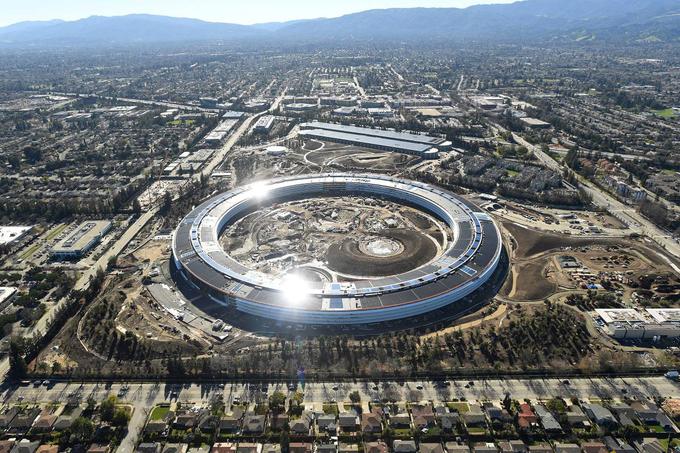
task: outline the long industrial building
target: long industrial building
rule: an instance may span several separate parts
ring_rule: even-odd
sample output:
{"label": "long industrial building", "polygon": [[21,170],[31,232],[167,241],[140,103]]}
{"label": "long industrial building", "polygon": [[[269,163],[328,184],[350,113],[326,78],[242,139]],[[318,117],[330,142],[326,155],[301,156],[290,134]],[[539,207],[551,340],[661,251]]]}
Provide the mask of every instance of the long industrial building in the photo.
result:
{"label": "long industrial building", "polygon": [[53,248],[50,253],[52,258],[61,260],[68,259],[76,259],[80,258],[93,248],[112,227],[111,221],[87,221],[78,226],[76,230],[68,235]]}
{"label": "long industrial building", "polygon": [[[207,294],[214,303],[235,308],[251,315],[288,322],[335,325],[373,323],[416,316],[458,302],[485,284],[494,272],[500,260],[502,243],[498,228],[488,215],[463,198],[426,184],[383,176],[339,173],[335,174],[304,175],[251,184],[213,197],[197,207],[183,219],[175,231],[173,241],[173,262],[182,277]],[[294,288],[296,301],[289,299],[285,280],[247,268],[228,255],[219,244],[220,233],[230,224],[267,204],[327,196],[360,196],[379,197],[418,208],[436,217],[451,228],[453,237],[439,256],[426,264],[401,274],[385,277],[343,282],[312,282],[304,289]]]}
{"label": "long industrial building", "polygon": [[435,159],[439,157],[439,151],[448,151],[451,147],[451,143],[443,138],[414,133],[393,131],[313,121],[301,125],[301,135],[322,140],[356,145],[376,149],[399,152],[418,156],[427,159]]}

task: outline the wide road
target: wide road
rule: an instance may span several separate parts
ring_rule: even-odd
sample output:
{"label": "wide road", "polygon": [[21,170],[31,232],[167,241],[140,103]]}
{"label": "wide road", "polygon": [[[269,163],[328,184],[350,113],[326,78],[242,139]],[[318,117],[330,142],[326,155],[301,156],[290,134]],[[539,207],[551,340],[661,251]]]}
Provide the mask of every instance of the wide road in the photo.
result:
{"label": "wide road", "polygon": [[[580,175],[576,175],[582,188],[591,195],[593,203],[609,212],[627,225],[632,232],[647,236],[676,258],[680,258],[680,244],[673,238],[672,234],[659,228],[652,222],[643,216],[631,206],[625,204]],[[519,144],[528,148],[548,168],[561,173],[563,167],[548,155],[542,151],[540,147],[535,146],[523,139],[520,135],[513,133],[514,140]],[[668,262],[679,273],[679,268],[676,263]]]}
{"label": "wide road", "polygon": [[[648,398],[680,398],[680,384],[660,376],[655,377],[606,378],[535,379],[448,380],[441,383],[425,381],[336,383],[332,382],[309,382],[303,385],[297,385],[297,390],[303,391],[305,402],[312,404],[333,401],[349,401],[350,392],[358,391],[363,401],[369,401],[386,399],[401,401],[428,400],[433,402],[465,398],[469,400],[501,400],[508,393],[515,399],[542,399],[558,396],[565,398],[592,399],[622,399],[627,397]],[[264,383],[189,384],[131,383],[126,393],[121,392],[124,383],[114,383],[107,388],[103,383],[66,383],[58,382],[50,386],[20,385],[10,386],[2,390],[2,398],[4,402],[46,403],[56,401],[63,402],[72,397],[84,401],[90,396],[99,401],[110,395],[118,395],[120,401],[131,404],[141,411],[161,402],[174,401],[201,403],[222,396],[225,402],[232,402],[236,400],[253,402],[267,397],[262,388],[270,395],[277,390],[290,395],[294,391],[289,388],[290,383]]]}

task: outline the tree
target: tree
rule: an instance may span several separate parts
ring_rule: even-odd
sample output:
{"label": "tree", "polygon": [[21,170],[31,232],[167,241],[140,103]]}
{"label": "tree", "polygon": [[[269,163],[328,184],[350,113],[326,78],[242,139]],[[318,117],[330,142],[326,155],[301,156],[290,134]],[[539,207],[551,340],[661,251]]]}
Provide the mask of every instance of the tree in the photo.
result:
{"label": "tree", "polygon": [[93,412],[96,406],[96,401],[92,396],[88,396],[86,403],[87,403],[86,410],[88,412]]}
{"label": "tree", "polygon": [[511,394],[506,392],[505,396],[503,400],[503,405],[504,409],[510,412],[512,405],[512,400],[510,395]]}
{"label": "tree", "polygon": [[358,391],[355,390],[349,394],[350,401],[354,404],[359,404],[361,401],[361,397]]}
{"label": "tree", "polygon": [[130,417],[128,412],[123,408],[117,408],[112,418],[112,425],[119,427],[124,427],[128,424]]}
{"label": "tree", "polygon": [[15,378],[21,378],[26,376],[28,370],[26,362],[24,358],[23,351],[23,341],[20,339],[13,339],[10,341],[9,362],[10,369],[9,371],[11,376]]}
{"label": "tree", "polygon": [[286,398],[285,394],[279,391],[275,391],[269,398],[269,406],[271,410],[277,412],[282,410],[285,406],[285,402]]}
{"label": "tree", "polygon": [[111,396],[104,400],[100,405],[100,416],[103,421],[112,421],[114,416],[116,398],[115,396]]}
{"label": "tree", "polygon": [[42,160],[42,151],[38,148],[34,146],[30,145],[23,148],[23,153],[25,158],[29,163],[34,164],[41,160]]}
{"label": "tree", "polygon": [[84,417],[79,417],[75,419],[70,428],[72,435],[77,439],[82,441],[90,439],[94,433],[94,425],[92,421]]}

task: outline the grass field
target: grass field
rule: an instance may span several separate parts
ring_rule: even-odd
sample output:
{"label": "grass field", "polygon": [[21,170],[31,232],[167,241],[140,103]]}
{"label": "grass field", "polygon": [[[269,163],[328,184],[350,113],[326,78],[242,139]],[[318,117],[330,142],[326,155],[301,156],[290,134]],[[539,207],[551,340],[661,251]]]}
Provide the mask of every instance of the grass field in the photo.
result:
{"label": "grass field", "polygon": [[167,415],[169,411],[169,407],[156,406],[152,411],[150,416],[151,420],[152,420],[156,421],[161,420]]}
{"label": "grass field", "polygon": [[19,256],[20,259],[24,260],[30,257],[40,248],[40,244],[35,244]]}
{"label": "grass field", "polygon": [[59,234],[65,230],[68,225],[68,224],[64,223],[57,226],[51,231],[50,231],[46,237],[46,240],[49,241],[53,239],[59,235]]}
{"label": "grass field", "polygon": [[668,109],[658,110],[653,110],[654,113],[659,116],[665,118],[669,119],[671,118],[675,118],[676,114],[672,108],[666,108]]}
{"label": "grass field", "polygon": [[447,403],[447,405],[450,409],[454,410],[461,414],[469,411],[469,407],[468,403],[460,402],[451,402]]}

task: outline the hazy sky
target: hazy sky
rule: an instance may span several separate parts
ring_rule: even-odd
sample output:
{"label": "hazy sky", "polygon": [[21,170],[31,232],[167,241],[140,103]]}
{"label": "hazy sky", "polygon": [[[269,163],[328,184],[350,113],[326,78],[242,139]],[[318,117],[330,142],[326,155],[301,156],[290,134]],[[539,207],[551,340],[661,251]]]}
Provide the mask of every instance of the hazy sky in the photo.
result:
{"label": "hazy sky", "polygon": [[121,15],[135,13],[146,13],[173,16],[197,18],[210,21],[239,23],[244,24],[285,21],[293,19],[324,17],[332,17],[373,8],[406,7],[462,7],[483,3],[510,3],[516,0],[251,0],[247,1],[241,0],[0,0],[0,26],[28,20],[37,20],[60,19],[71,20],[96,15]]}

